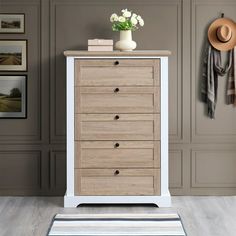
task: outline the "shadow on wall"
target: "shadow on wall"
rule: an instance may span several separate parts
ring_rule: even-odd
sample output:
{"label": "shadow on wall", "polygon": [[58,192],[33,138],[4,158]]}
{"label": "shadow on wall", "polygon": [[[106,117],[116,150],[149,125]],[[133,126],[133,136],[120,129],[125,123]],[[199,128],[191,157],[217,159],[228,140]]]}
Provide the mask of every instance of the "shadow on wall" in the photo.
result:
{"label": "shadow on wall", "polygon": [[[86,28],[86,32],[83,31],[83,34],[84,42],[81,43],[73,46],[69,48],[66,48],[66,50],[87,50],[88,48],[88,39],[113,39],[114,41],[114,42],[118,40],[119,36],[119,33],[117,32],[113,32],[111,28],[106,25],[107,26],[103,26],[100,24],[95,23],[91,24],[88,24]],[[62,53],[63,55],[63,50]],[[86,34],[86,38],[85,36]]]}

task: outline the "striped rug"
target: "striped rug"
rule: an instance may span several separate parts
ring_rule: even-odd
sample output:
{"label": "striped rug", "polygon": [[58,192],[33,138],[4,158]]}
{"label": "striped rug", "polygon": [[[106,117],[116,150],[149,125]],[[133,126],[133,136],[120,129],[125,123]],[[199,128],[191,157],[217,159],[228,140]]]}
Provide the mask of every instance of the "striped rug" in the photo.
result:
{"label": "striped rug", "polygon": [[178,214],[170,214],[162,213],[160,214],[57,214],[54,218],[48,233],[48,236],[61,236],[59,235],[73,236],[77,235],[78,236],[161,236],[159,235],[168,236],[186,236],[181,220]]}

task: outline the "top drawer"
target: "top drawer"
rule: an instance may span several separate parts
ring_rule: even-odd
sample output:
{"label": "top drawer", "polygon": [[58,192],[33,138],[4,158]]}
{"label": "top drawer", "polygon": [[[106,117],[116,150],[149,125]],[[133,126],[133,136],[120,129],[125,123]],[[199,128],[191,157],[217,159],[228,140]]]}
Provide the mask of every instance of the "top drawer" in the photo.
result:
{"label": "top drawer", "polygon": [[159,74],[160,72],[159,67],[160,59],[152,60],[145,60],[134,59],[130,60],[122,59],[114,59],[104,60],[76,60],[75,63],[75,85],[78,86],[159,86]]}

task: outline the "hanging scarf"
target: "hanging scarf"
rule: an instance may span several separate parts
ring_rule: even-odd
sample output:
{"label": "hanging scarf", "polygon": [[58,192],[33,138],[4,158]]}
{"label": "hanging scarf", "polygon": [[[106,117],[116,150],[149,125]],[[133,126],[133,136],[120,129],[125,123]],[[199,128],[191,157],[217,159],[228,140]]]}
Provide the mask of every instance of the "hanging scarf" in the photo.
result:
{"label": "hanging scarf", "polygon": [[227,104],[234,104],[236,107],[236,46],[233,50],[232,66],[229,72],[229,76],[227,86],[227,91],[226,98]]}
{"label": "hanging scarf", "polygon": [[216,118],[215,117],[215,111],[217,99],[218,85],[218,75],[223,76],[228,73],[231,67],[232,63],[232,50],[229,51],[228,56],[228,63],[225,68],[222,67],[221,56],[221,55],[220,51],[215,49],[209,44],[208,43],[207,48],[207,49],[204,56],[203,65],[203,71],[201,89],[201,93],[203,102],[207,104],[208,114],[208,116],[212,119]]}

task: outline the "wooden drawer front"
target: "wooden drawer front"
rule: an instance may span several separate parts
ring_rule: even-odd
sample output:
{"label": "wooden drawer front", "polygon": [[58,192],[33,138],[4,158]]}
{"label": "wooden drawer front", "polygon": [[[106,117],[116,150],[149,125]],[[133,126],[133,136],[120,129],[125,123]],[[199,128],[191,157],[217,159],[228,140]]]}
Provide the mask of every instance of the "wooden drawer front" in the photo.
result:
{"label": "wooden drawer front", "polygon": [[[158,113],[160,110],[160,91],[159,87],[130,87],[118,87],[120,88],[112,87],[76,87],[76,92],[75,113],[112,113],[116,112],[123,113]],[[114,93],[118,89],[120,90]]]}
{"label": "wooden drawer front", "polygon": [[143,142],[137,141],[119,141],[115,142],[111,141],[91,141],[89,142],[83,141],[75,143],[76,147],[75,162],[75,168],[160,168],[160,141],[147,141]]}
{"label": "wooden drawer front", "polygon": [[[75,194],[78,195],[108,195],[106,196],[113,195],[126,195],[160,195],[160,169],[75,169]],[[119,174],[115,173],[119,170]]]}
{"label": "wooden drawer front", "polygon": [[117,121],[115,118],[117,114],[77,114],[75,117],[75,129],[76,127],[75,136],[75,140],[160,140],[160,114],[119,114],[119,118]]}
{"label": "wooden drawer front", "polygon": [[76,60],[76,79],[75,84],[79,86],[114,86],[112,85],[121,86],[159,86],[159,59],[155,60],[137,60],[111,59],[109,60]]}

